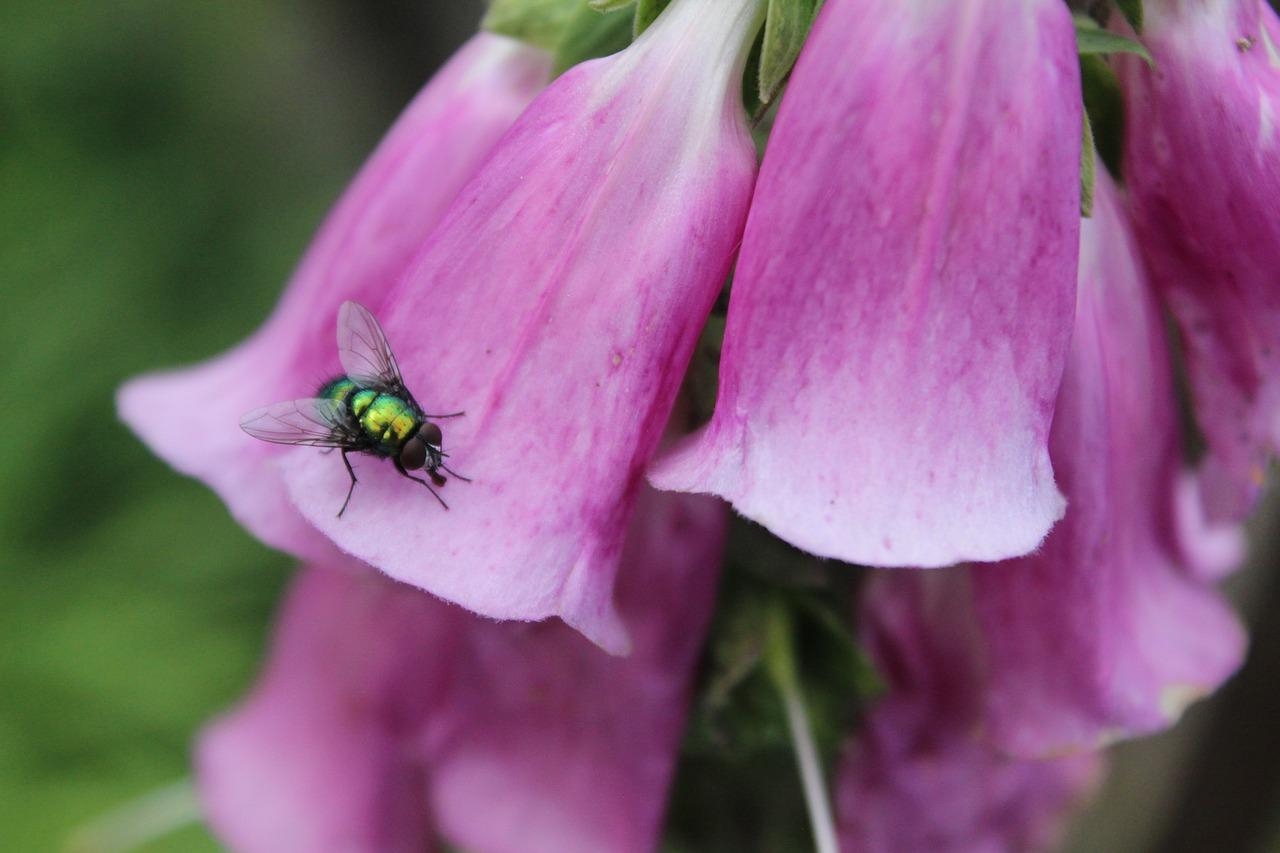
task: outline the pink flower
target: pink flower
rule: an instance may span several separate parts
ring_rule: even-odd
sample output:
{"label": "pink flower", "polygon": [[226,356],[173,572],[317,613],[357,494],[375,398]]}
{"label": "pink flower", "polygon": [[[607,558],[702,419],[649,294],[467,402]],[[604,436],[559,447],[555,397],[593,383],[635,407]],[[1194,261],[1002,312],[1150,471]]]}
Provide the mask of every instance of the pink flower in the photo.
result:
{"label": "pink flower", "polygon": [[875,709],[845,764],[838,793],[848,850],[977,850],[1042,849],[1055,817],[1092,777],[1096,750],[1112,740],[1166,728],[1190,701],[1213,690],[1241,664],[1245,637],[1230,610],[1207,584],[1239,556],[1239,530],[1209,524],[1198,513],[1197,482],[1183,470],[1173,382],[1162,324],[1113,184],[1099,167],[1093,218],[1082,224],[1076,331],[1053,421],[1049,450],[1069,507],[1039,551],[1016,560],[923,573],[897,573],[874,578],[863,609],[872,652],[891,684],[891,695]]}
{"label": "pink flower", "polygon": [[611,603],[614,574],[635,489],[662,432],[701,327],[727,274],[745,218],[755,174],[755,156],[741,104],[742,65],[757,24],[758,0],[676,0],[636,42],[619,54],[570,69],[527,109],[432,233],[411,272],[388,294],[380,318],[410,388],[428,409],[467,412],[444,431],[449,464],[475,481],[449,484],[447,513],[385,463],[358,465],[360,487],[342,519],[334,516],[349,485],[341,462],[302,447],[286,455],[286,478],[292,500],[306,518],[343,549],[393,576],[490,617],[531,620],[557,615],[612,652],[626,649],[626,633]]}
{"label": "pink flower", "polygon": [[197,763],[202,796],[215,833],[237,851],[284,853],[336,850],[416,851],[428,848],[436,836],[473,851],[643,851],[656,845],[693,673],[711,609],[725,530],[725,508],[710,500],[645,492],[641,497],[622,558],[618,604],[632,631],[633,653],[627,658],[610,657],[563,624],[494,624],[373,573],[307,568],[292,590],[262,682],[243,706],[211,727],[201,739]]}
{"label": "pink flower", "polygon": [[339,304],[353,298],[377,310],[447,206],[496,141],[547,80],[551,61],[549,55],[500,36],[481,34],[468,41],[408,107],[328,217],[272,316],[248,341],[203,365],[132,380],[119,393],[120,416],[155,452],[179,470],[203,480],[226,501],[235,518],[266,543],[303,557],[333,559],[336,551],[306,523],[289,502],[276,463],[281,448],[251,439],[237,426],[244,412],[280,400],[313,395],[327,367],[336,366],[334,327]]}
{"label": "pink flower", "polygon": [[964,597],[955,595],[964,571],[948,568],[937,573],[883,573],[872,580],[862,607],[865,637],[872,655],[888,682],[890,694],[873,709],[860,733],[847,750],[837,777],[835,799],[843,853],[891,853],[928,850],[932,853],[987,853],[1049,849],[1070,806],[1092,787],[1101,765],[1096,754],[1085,754],[1047,760],[1025,760],[1002,755],[979,738],[983,700],[980,641]]}
{"label": "pink flower", "polygon": [[982,629],[989,682],[988,735],[1004,748],[1024,756],[1093,748],[1113,739],[1163,729],[1175,721],[1189,701],[1213,691],[1241,663],[1245,638],[1234,616],[1203,578],[1208,563],[1231,553],[1186,564],[1184,555],[1214,550],[1222,534],[1180,518],[1177,491],[1184,487],[1176,403],[1163,329],[1111,182],[1099,168],[1093,219],[1084,221],[1076,331],[1049,442],[1054,465],[1069,502],[1067,513],[1039,551],[1024,558],[970,569],[974,605]]}
{"label": "pink flower", "polygon": [[[252,532],[305,560],[259,688],[202,737],[197,760],[202,794],[214,831],[238,851],[423,850],[439,839],[476,851],[631,851],[655,847],[724,546],[725,507],[710,498],[656,493],[646,486],[719,495],[777,535],[818,556],[887,567],[951,568],[876,574],[865,596],[861,627],[891,690],[853,740],[838,775],[835,803],[844,850],[1000,851],[1049,845],[1063,812],[1096,778],[1102,744],[1163,728],[1240,666],[1245,638],[1214,585],[1242,556],[1240,517],[1254,500],[1268,456],[1280,446],[1280,227],[1271,213],[1280,192],[1280,21],[1258,0],[1149,0],[1147,40],[1158,64],[1120,63],[1130,102],[1126,158],[1133,211],[1099,167],[1093,218],[1079,220],[1081,111],[1076,35],[1062,0],[826,0],[771,133],[760,181],[742,104],[743,68],[768,8],[761,76],[781,74],[796,9],[762,0],[674,0],[625,51],[574,67],[548,86],[549,56],[494,35],[474,37],[408,108],[326,222],[275,313],[249,341],[203,366],[132,381],[120,392],[120,415],[174,467],[207,481]],[[256,442],[238,429],[245,412],[310,395],[343,371],[365,385],[347,331],[379,325],[347,301],[367,304],[384,327],[409,391],[436,415],[395,466],[357,451],[354,475],[342,455]],[[717,405],[710,423],[654,461],[695,345],[742,245],[729,303]],[[792,653],[784,632],[791,596],[770,597],[767,667],[782,694],[820,847],[832,836]],[[1157,291],[1182,323],[1207,460],[1188,471]],[[356,436],[346,408],[312,400],[319,428]],[[400,460],[431,472],[443,506],[406,478]],[[507,7],[517,24],[556,29],[535,5]],[[261,426],[275,408],[245,426],[270,442],[284,437]]]}
{"label": "pink flower", "polygon": [[1180,478],[1174,494],[1175,511],[1170,518],[1166,538],[1177,550],[1182,564],[1196,577],[1208,583],[1220,580],[1240,566],[1246,553],[1246,538],[1242,525],[1230,521],[1216,522],[1209,519],[1205,511],[1201,478],[1193,472],[1184,472]]}
{"label": "pink flower", "polygon": [[1136,229],[1154,281],[1177,318],[1184,340],[1198,423],[1209,445],[1203,468],[1205,501],[1210,519],[1236,520],[1248,513],[1260,491],[1268,458],[1280,445],[1280,217],[1276,217],[1276,199],[1280,197],[1280,21],[1264,0],[1147,0],[1143,40],[1156,61],[1153,69],[1138,61],[1120,64],[1126,96],[1127,125],[1124,167]]}
{"label": "pink flower", "polygon": [[965,559],[993,560],[1033,550],[1063,511],[1045,444],[1070,336],[1078,239],[1080,120],[1078,69],[1071,18],[1061,0],[969,0],[947,3],[912,0],[828,0],[800,57],[766,152],[733,286],[715,417],[695,441],[658,465],[650,478],[658,487],[713,492],[781,537],[813,553],[866,564],[939,566]]}

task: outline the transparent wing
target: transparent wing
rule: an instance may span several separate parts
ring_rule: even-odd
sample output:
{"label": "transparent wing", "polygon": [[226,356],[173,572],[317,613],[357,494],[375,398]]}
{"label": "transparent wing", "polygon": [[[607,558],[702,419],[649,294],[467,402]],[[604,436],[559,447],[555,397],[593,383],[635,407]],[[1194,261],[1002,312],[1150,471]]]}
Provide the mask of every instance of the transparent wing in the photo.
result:
{"label": "transparent wing", "polygon": [[342,404],[334,400],[319,398],[308,398],[277,403],[248,413],[240,421],[241,428],[251,436],[271,443],[328,447],[343,447],[349,444],[348,430],[345,425],[345,412]]}
{"label": "transparent wing", "polygon": [[403,389],[404,385],[397,363],[380,325],[369,311],[355,302],[347,301],[341,305],[338,315],[337,336],[339,355],[345,373],[360,386],[369,388],[380,387]]}

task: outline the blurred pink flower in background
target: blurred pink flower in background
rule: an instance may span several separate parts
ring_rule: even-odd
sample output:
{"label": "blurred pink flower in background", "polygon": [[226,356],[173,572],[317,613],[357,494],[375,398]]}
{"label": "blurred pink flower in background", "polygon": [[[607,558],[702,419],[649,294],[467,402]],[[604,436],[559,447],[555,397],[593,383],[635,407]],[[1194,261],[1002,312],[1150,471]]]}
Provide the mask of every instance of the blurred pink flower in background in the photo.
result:
{"label": "blurred pink flower in background", "polygon": [[868,586],[861,612],[864,639],[891,692],[874,708],[845,753],[834,786],[842,853],[898,853],[903,850],[936,853],[998,853],[1051,848],[1069,808],[1090,790],[1102,766],[1097,754],[1089,753],[1043,760],[1008,757],[981,739],[984,693],[982,654],[975,616],[961,590],[967,576],[960,569],[945,569],[935,573],[877,573]]}
{"label": "blurred pink flower in background", "polygon": [[1204,495],[1210,519],[1237,520],[1250,512],[1261,490],[1267,461],[1280,445],[1280,220],[1275,211],[1280,194],[1280,21],[1265,0],[1147,0],[1142,40],[1156,61],[1154,69],[1130,57],[1119,65],[1125,92],[1127,125],[1124,169],[1136,230],[1154,281],[1176,318],[1184,341],[1197,422],[1208,444],[1204,467]]}
{"label": "blurred pink flower in background", "polygon": [[691,681],[712,607],[725,533],[726,509],[715,500],[643,490],[621,559],[618,605],[632,632],[633,652],[627,659],[609,656],[563,624],[492,623],[366,570],[306,568],[291,590],[262,682],[241,707],[211,726],[200,741],[197,764],[201,794],[215,833],[236,850],[299,853],[337,850],[418,851],[430,848],[436,836],[473,851],[643,851],[655,848],[689,699]]}
{"label": "blurred pink flower in background", "polygon": [[1080,103],[1078,69],[1070,15],[1060,0],[976,0],[960,3],[830,0],[824,7],[796,67],[767,149],[731,294],[715,418],[691,444],[659,463],[651,478],[658,487],[711,492],[729,499],[738,511],[808,552],[860,564],[933,566],[1017,556],[1034,548],[1064,511],[1045,445],[1071,329],[1079,218]]}
{"label": "blurred pink flower in background", "polygon": [[120,417],[160,456],[182,472],[201,479],[227,503],[236,520],[269,545],[304,558],[334,559],[337,551],[304,521],[287,497],[276,462],[283,448],[250,438],[237,425],[243,413],[275,401],[311,396],[320,382],[338,372],[334,335],[336,313],[343,300],[354,299],[377,311],[451,201],[501,135],[548,80],[551,63],[549,54],[502,36],[481,32],[464,45],[409,105],[328,216],[269,320],[248,340],[226,354],[198,366],[141,377],[126,384],[118,394]]}

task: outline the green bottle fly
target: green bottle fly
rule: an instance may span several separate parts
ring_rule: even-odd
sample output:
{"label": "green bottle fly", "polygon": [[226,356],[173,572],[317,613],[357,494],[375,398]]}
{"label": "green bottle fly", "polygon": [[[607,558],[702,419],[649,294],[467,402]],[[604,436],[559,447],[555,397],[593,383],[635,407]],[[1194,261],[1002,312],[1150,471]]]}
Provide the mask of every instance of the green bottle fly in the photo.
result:
{"label": "green bottle fly", "polygon": [[[347,453],[359,452],[390,460],[401,475],[425,486],[447,510],[448,506],[432,486],[443,487],[447,480],[439,471],[443,470],[462,481],[470,481],[444,464],[442,428],[432,420],[462,416],[463,412],[438,415],[425,414],[405,385],[384,333],[372,314],[355,302],[344,302],[338,314],[339,356],[346,374],[325,382],[314,398],[286,401],[246,414],[240,425],[251,436],[274,443],[339,448],[350,478],[350,488],[337,516],[344,514],[357,481]],[[431,482],[407,473],[423,468]]]}

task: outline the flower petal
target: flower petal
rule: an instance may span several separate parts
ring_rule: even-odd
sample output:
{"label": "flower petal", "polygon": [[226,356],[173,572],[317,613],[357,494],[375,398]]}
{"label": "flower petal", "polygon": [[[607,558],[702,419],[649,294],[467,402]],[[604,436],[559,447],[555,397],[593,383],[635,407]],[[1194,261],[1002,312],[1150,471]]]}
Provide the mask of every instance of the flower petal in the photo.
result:
{"label": "flower petal", "polygon": [[532,620],[557,615],[612,652],[626,649],[626,634],[611,604],[613,580],[634,491],[665,424],[700,329],[728,270],[744,221],[755,172],[755,156],[744,121],[738,80],[754,22],[755,0],[710,5],[677,0],[630,48],[612,57],[583,64],[561,77],[527,110],[435,230],[415,268],[388,299],[381,319],[410,387],[431,411],[465,410],[465,416],[443,423],[448,464],[474,481],[451,483],[444,491],[451,510],[444,512],[420,488],[376,460],[359,463],[360,484],[343,518],[334,517],[349,483],[340,461],[302,449],[287,459],[289,491],[302,513],[340,547],[392,575],[489,617]]}
{"label": "flower petal", "polygon": [[429,837],[425,773],[412,759],[407,743],[418,721],[409,710],[438,702],[452,670],[449,651],[462,615],[425,596],[408,594],[375,575],[318,568],[302,572],[290,594],[262,682],[242,708],[212,725],[201,737],[196,761],[200,790],[211,827],[229,846],[242,853],[313,853],[317,851],[420,851]]}
{"label": "flower petal", "polygon": [[1070,502],[1067,514],[1038,552],[1018,560],[972,568],[973,593],[984,636],[989,681],[988,735],[1004,748],[1021,755],[1057,754],[1168,727],[1191,700],[1211,692],[1240,665],[1245,642],[1240,626],[1220,597],[1180,561],[1184,555],[1166,534],[1176,523],[1175,491],[1183,477],[1176,406],[1160,315],[1149,293],[1112,184],[1100,168],[1093,217],[1084,224],[1076,334],[1053,425],[1051,452],[1059,480]]}
{"label": "flower petal", "polygon": [[278,401],[314,396],[317,378],[340,373],[333,341],[337,307],[348,298],[377,308],[465,180],[546,81],[551,63],[549,55],[501,36],[481,33],[466,44],[407,108],[332,211],[308,251],[272,317],[250,339],[224,355],[197,366],[138,378],[121,388],[118,401],[120,417],[159,455],[183,473],[202,479],[226,501],[235,518],[266,543],[306,558],[332,559],[336,550],[305,523],[289,502],[274,463],[282,448],[251,439],[237,426],[243,413]]}
{"label": "flower petal", "polygon": [[1246,554],[1246,536],[1240,524],[1231,521],[1213,522],[1207,516],[1200,477],[1186,471],[1178,482],[1174,496],[1175,508],[1171,521],[1170,540],[1181,556],[1182,564],[1199,580],[1210,583],[1221,579],[1240,566]]}
{"label": "flower petal", "polygon": [[214,831],[234,849],[248,851],[421,850],[437,832],[456,845],[479,851],[641,851],[655,848],[686,712],[692,678],[711,612],[726,529],[726,508],[716,500],[642,492],[623,552],[618,605],[633,630],[634,652],[627,658],[609,656],[564,624],[496,624],[376,574],[312,568],[303,572],[290,594],[266,673],[247,703],[212,727],[201,740],[198,763],[201,793]]}
{"label": "flower petal", "polygon": [[426,739],[432,777],[432,804],[445,836],[467,850],[569,853],[648,851],[656,847],[688,704],[691,679],[711,612],[726,520],[726,507],[711,499],[657,494],[646,489],[623,561],[619,582],[619,607],[632,631],[633,652],[626,660],[608,656],[561,623],[482,625],[466,635],[449,708]]}
{"label": "flower petal", "polygon": [[869,649],[890,685],[890,694],[873,709],[860,736],[850,745],[839,770],[835,796],[842,851],[849,853],[891,853],[921,850],[962,853],[1049,849],[1067,809],[1093,786],[1101,768],[1098,756],[1089,754],[1039,761],[1005,757],[977,738],[977,716],[982,700],[981,657],[976,653],[973,616],[961,595],[966,579],[962,569],[944,569],[937,573],[881,575],[872,581],[863,604]]}
{"label": "flower petal", "polygon": [[1177,318],[1184,340],[1197,420],[1209,446],[1201,476],[1209,519],[1235,521],[1250,512],[1262,488],[1267,460],[1280,446],[1280,236],[1280,218],[1275,215],[1275,200],[1280,197],[1280,21],[1264,0],[1225,0],[1215,3],[1150,0],[1142,37],[1155,60],[1154,70],[1139,62],[1119,63],[1126,96],[1127,129],[1124,167],[1135,224],[1154,281]]}
{"label": "flower petal", "polygon": [[768,145],[733,287],[714,420],[696,440],[656,466],[650,480],[659,487],[712,492],[797,546],[823,556],[866,564],[936,566],[967,559],[994,560],[1024,553],[1035,547],[1063,511],[1045,445],[1071,328],[1078,227],[1080,116],[1077,60],[1071,18],[1059,0],[968,0],[949,3],[895,0],[827,0],[799,61]]}

